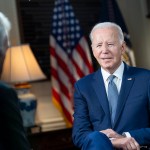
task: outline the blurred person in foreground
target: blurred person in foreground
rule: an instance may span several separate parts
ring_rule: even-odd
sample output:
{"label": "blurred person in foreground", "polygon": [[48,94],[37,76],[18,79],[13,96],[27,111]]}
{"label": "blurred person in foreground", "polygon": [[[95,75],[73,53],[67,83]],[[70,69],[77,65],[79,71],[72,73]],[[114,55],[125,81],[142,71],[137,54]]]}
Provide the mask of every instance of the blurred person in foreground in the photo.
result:
{"label": "blurred person in foreground", "polygon": [[87,76],[81,79],[75,83],[74,104],[74,118],[73,131],[72,135],[74,144],[83,150],[111,150],[115,149],[124,150],[132,150],[149,149],[150,143],[150,71],[145,69],[134,67],[129,66],[124,62],[122,60],[122,56],[125,51],[126,47],[122,30],[117,24],[108,22],[103,22],[105,23],[100,23],[94,26],[90,34],[91,44],[94,57],[95,57],[101,67],[94,73]]}
{"label": "blurred person in foreground", "polygon": [[[20,112],[19,103],[19,99],[18,101],[17,95],[13,89],[1,81],[0,82],[0,150],[30,150],[30,147],[28,141],[26,137]],[[10,23],[8,19],[4,14],[0,12],[0,76],[2,72],[3,63],[5,58],[6,51],[9,45],[8,35],[11,27]]]}

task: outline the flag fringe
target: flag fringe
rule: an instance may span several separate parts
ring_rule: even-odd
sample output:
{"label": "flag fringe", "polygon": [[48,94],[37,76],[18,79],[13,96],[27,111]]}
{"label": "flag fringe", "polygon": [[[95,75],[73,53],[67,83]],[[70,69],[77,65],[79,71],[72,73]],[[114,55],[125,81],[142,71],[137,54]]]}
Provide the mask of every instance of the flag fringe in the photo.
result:
{"label": "flag fringe", "polygon": [[59,102],[55,99],[56,98],[52,96],[52,101],[56,107],[60,112],[62,116],[63,117],[66,124],[67,129],[68,128],[72,127],[72,123],[70,123],[63,112],[62,108],[60,104],[61,103],[57,103]]}

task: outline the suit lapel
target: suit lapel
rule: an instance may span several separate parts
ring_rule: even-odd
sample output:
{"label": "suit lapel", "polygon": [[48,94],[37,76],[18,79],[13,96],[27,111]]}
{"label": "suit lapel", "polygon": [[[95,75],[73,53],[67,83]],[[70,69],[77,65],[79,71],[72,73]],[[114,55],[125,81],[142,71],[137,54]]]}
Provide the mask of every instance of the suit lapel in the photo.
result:
{"label": "suit lapel", "polygon": [[[108,101],[106,92],[103,79],[100,68],[95,74],[93,82],[92,81],[92,86],[95,91],[96,95],[97,96],[100,103],[102,107],[104,112],[105,112],[106,115],[110,117],[110,114]],[[111,120],[109,117],[110,121],[111,121]]]}
{"label": "suit lapel", "polygon": [[115,126],[116,125],[118,121],[120,116],[121,116],[121,113],[125,105],[126,101],[131,89],[134,82],[134,79],[131,75],[131,71],[129,71],[129,66],[128,66],[125,64],[124,72],[123,77],[121,88],[118,100],[117,110],[116,111],[116,115],[114,123],[114,128]]}

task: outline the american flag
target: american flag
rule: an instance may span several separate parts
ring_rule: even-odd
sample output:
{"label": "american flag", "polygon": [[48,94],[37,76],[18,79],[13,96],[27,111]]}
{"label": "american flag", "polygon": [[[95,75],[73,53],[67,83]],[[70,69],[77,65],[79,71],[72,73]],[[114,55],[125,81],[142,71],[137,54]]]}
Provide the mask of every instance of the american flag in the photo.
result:
{"label": "american flag", "polygon": [[52,22],[52,32],[50,36],[50,49],[51,71],[52,93],[52,101],[54,102],[61,112],[66,122],[68,127],[71,127],[72,125],[73,120],[72,116],[73,112],[73,98],[74,84],[77,80],[93,71],[92,63],[89,48],[86,40],[80,27],[79,22],[76,18],[71,5],[68,0],[55,0]]}
{"label": "american flag", "polygon": [[116,1],[117,0],[101,0],[100,18],[100,22],[105,22],[107,21],[114,22],[119,25],[122,29],[124,34],[125,41],[127,46],[126,52],[124,54],[122,59],[128,64],[132,66],[135,66],[136,64],[135,60],[134,51],[132,50],[132,46],[130,40],[130,36],[127,28],[123,17]]}

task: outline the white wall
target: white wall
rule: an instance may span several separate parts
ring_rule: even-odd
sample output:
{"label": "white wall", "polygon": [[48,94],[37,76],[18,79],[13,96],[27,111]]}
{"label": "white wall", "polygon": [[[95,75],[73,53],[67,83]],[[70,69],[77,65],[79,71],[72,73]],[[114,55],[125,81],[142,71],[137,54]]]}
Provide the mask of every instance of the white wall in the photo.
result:
{"label": "white wall", "polygon": [[127,26],[131,37],[131,40],[135,54],[137,66],[142,67],[149,69],[150,69],[150,30],[150,19],[146,18],[147,11],[146,0],[117,0],[125,20]]}

